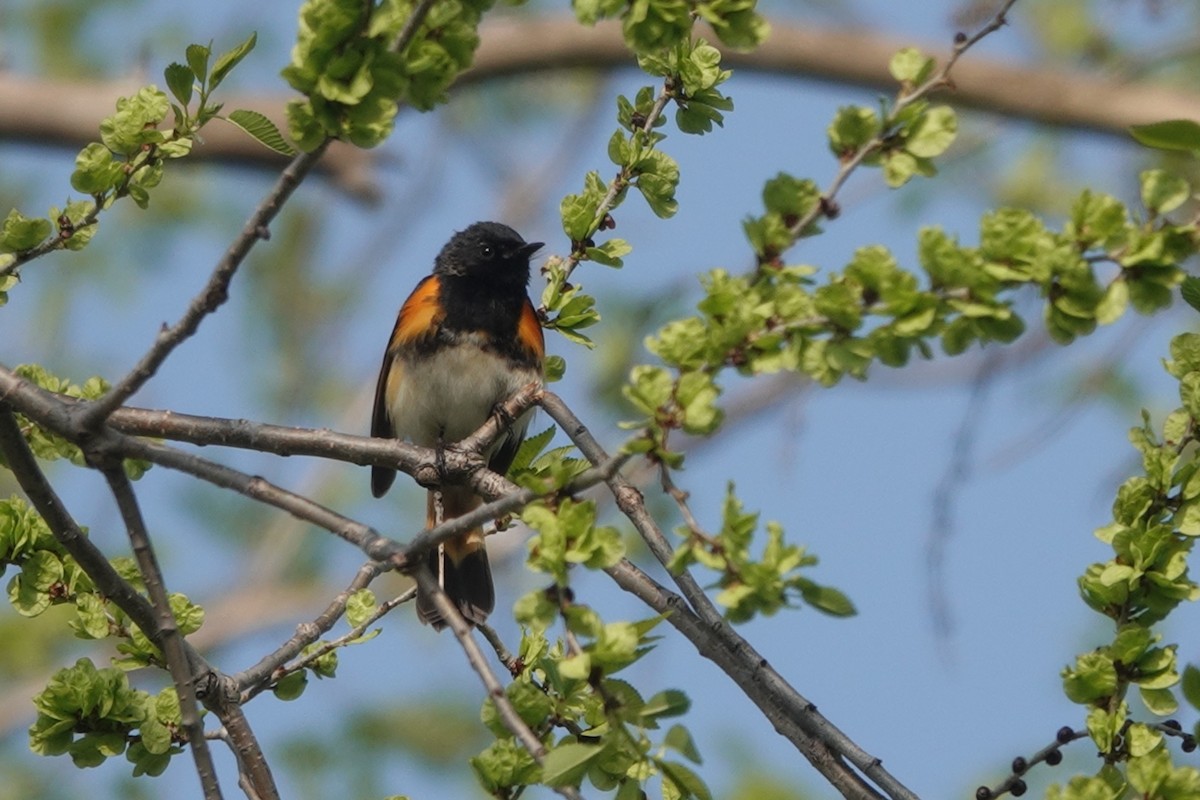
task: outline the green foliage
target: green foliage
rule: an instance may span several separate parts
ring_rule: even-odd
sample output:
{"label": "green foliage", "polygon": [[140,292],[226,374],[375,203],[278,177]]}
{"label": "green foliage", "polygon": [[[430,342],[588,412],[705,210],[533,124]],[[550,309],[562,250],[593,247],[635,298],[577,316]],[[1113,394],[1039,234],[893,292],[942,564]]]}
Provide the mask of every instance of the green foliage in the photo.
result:
{"label": "green foliage", "polygon": [[613,565],[624,557],[625,551],[621,535],[615,528],[595,525],[596,510],[594,502],[564,499],[553,509],[542,503],[535,503],[525,508],[521,515],[523,521],[536,532],[527,543],[529,554],[527,562],[533,570],[551,575],[559,586],[568,584],[567,570],[571,564],[580,564],[591,569],[602,569]]}
{"label": "green foliage", "polygon": [[435,3],[416,32],[400,53],[395,46],[417,3],[412,0],[388,0],[366,4],[352,0],[308,0],[300,9],[300,27],[291,62],[283,71],[283,78],[306,98],[290,102],[287,109],[291,135],[302,150],[311,150],[329,138],[343,139],[361,147],[375,147],[391,133],[400,103],[406,103],[420,110],[427,110],[444,101],[447,88],[471,63],[478,41],[477,28],[482,14],[492,5],[491,0],[445,0]]}
{"label": "green foliage", "polygon": [[70,755],[77,767],[96,767],[110,757],[124,754],[134,766],[133,775],[158,775],[165,769],[170,757],[182,751],[177,745],[180,722],[179,707],[174,689],[168,688],[155,697],[130,687],[125,672],[116,668],[97,669],[89,659],[82,658],[72,667],[59,670],[33,701],[39,715],[29,730],[30,748],[41,755]]}
{"label": "green foliage", "polygon": [[656,618],[637,623],[604,624],[590,609],[572,604],[559,596],[552,604],[566,622],[569,639],[550,644],[541,629],[526,630],[521,642],[518,673],[504,693],[516,713],[535,733],[548,750],[541,768],[515,741],[491,699],[482,706],[482,720],[497,739],[471,762],[484,789],[500,797],[531,784],[580,787],[586,780],[599,792],[616,791],[616,798],[641,797],[647,782],[658,778],[664,798],[711,798],[711,794],[701,779],[675,756],[697,764],[701,758],[690,732],[681,724],[673,724],[656,744],[651,733],[660,729],[660,722],[685,714],[691,702],[680,690],[664,690],[647,699],[631,684],[611,676],[644,655],[653,640],[649,633],[660,620]]}
{"label": "green foliage", "polygon": [[[97,399],[108,391],[109,385],[104,379],[94,376],[79,385],[53,375],[39,365],[20,365],[13,369],[17,375],[47,391],[84,401]],[[39,458],[45,460],[66,459],[78,466],[84,466],[86,461],[82,452],[77,446],[31,422],[18,413],[17,420],[33,453]],[[126,474],[133,480],[140,478],[150,467],[149,462],[128,458],[123,463]],[[0,467],[4,461],[0,459]]]}
{"label": "green foliage", "polygon": [[720,530],[712,536],[685,526],[676,530],[685,540],[675,551],[669,568],[676,573],[697,563],[719,574],[718,585],[722,590],[715,599],[726,608],[727,618],[734,622],[747,622],[759,614],[770,616],[800,599],[819,611],[836,616],[850,616],[857,613],[852,603],[840,590],[818,584],[800,574],[800,569],[817,565],[818,559],[799,546],[784,543],[783,527],[773,521],[767,524],[767,540],[759,557],[755,557],[751,550],[758,527],[758,513],[745,511],[731,484],[727,487]]}
{"label": "green foliage", "polygon": [[1184,119],[1176,119],[1131,126],[1130,132],[1134,139],[1148,147],[1164,150],[1178,150],[1200,155],[1200,122]]}
{"label": "green foliage", "polygon": [[[1197,251],[1197,229],[1193,223],[1176,224],[1159,215],[1162,209],[1175,207],[1190,190],[1178,180],[1150,170],[1142,175],[1143,195],[1154,205],[1146,222],[1135,221],[1118,200],[1084,191],[1061,231],[1053,231],[1027,210],[1003,209],[986,214],[981,222],[979,247],[964,246],[936,226],[923,228],[918,234],[918,257],[926,278],[925,286],[880,246],[861,247],[841,273],[831,273],[820,286],[813,281],[814,267],[784,265],[778,255],[790,244],[795,226],[820,201],[814,184],[782,175],[770,180],[763,192],[766,215],[746,221],[745,230],[762,266],[752,274],[734,275],[717,268],[701,278],[705,297],[696,305],[700,315],[667,323],[646,346],[676,373],[650,366],[634,368],[624,392],[643,419],[631,426],[643,428],[643,438],[634,448],[674,467],[682,460],[667,448],[666,438],[672,428],[695,434],[711,434],[720,423],[720,410],[712,405],[721,389],[715,378],[727,367],[747,376],[786,370],[803,373],[827,386],[847,375],[863,379],[873,361],[903,367],[914,353],[929,357],[935,340],[948,355],[960,354],[974,343],[1011,342],[1025,330],[1025,323],[1013,310],[1011,297],[1026,286],[1034,286],[1046,300],[1043,319],[1051,336],[1064,344],[1122,316],[1128,306],[1147,314],[1170,304],[1173,288],[1183,280],[1182,262]],[[1101,264],[1110,265],[1107,282],[1097,274]]]}
{"label": "green foliage", "polygon": [[[1154,716],[1175,714],[1179,705],[1175,687],[1193,704],[1200,698],[1196,668],[1186,668],[1182,687],[1176,644],[1161,645],[1162,635],[1154,630],[1180,602],[1200,600],[1200,586],[1189,577],[1187,560],[1200,533],[1200,460],[1196,458],[1200,413],[1200,335],[1188,333],[1173,338],[1167,370],[1179,381],[1181,406],[1166,416],[1159,434],[1144,412],[1142,425],[1131,430],[1129,439],[1141,456],[1143,474],[1129,478],[1119,489],[1113,505],[1113,522],[1095,532],[1098,538],[1114,550],[1111,560],[1090,565],[1079,581],[1081,596],[1092,609],[1114,621],[1113,641],[1081,655],[1062,672],[1066,697],[1089,708],[1086,728],[1108,765],[1095,779],[1078,779],[1048,795],[1061,798],[1119,796],[1128,789],[1143,797],[1178,798],[1193,796],[1200,786],[1200,772],[1191,767],[1173,767],[1167,740],[1159,730],[1133,718],[1125,697],[1136,686],[1143,706]],[[1143,176],[1143,187],[1157,184]]]}
{"label": "green foliage", "polygon": [[42,518],[21,498],[13,497],[0,502],[0,572],[6,571],[11,564],[19,570],[8,583],[7,592],[10,602],[18,613],[27,617],[38,616],[53,605],[76,603],[79,618],[69,621],[71,627],[86,630],[102,629],[100,636],[107,635],[107,622],[96,621],[94,605],[98,602],[91,580],[55,539]]}
{"label": "green foliage", "polygon": [[[81,250],[95,234],[99,214],[122,198],[131,198],[141,209],[148,207],[151,191],[163,181],[166,161],[189,155],[202,127],[218,115],[222,105],[212,102],[209,96],[234,67],[254,48],[255,34],[216,60],[212,72],[208,73],[209,47],[193,44],[186,51],[187,64],[171,63],[164,71],[165,82],[176,103],[154,85],[142,87],[134,95],[117,99],[116,112],[99,123],[100,140],[86,145],[77,155],[70,186],[91,200],[71,200],[63,209],[51,208],[48,218],[28,218],[13,208],[0,228],[0,268],[9,267],[15,259],[3,259],[6,253],[25,261],[56,249]],[[272,123],[257,112],[237,111],[237,124],[257,139],[282,152],[289,150]],[[174,116],[174,126],[164,128],[169,110]],[[198,99],[194,112],[190,107],[194,95]]]}
{"label": "green foliage", "polygon": [[537,491],[542,494],[549,494],[568,485],[572,480],[587,470],[590,465],[586,460],[573,455],[576,451],[570,446],[557,447],[543,453],[557,429],[552,425],[545,430],[523,441],[508,472],[509,477],[517,484]]}
{"label": "green foliage", "polygon": [[683,0],[668,0],[628,3],[621,0],[573,0],[572,7],[579,21],[591,26],[601,19],[617,17],[621,19],[625,41],[629,48],[638,55],[652,54],[679,45],[690,37],[694,21],[693,14],[709,23],[723,43],[736,49],[751,49],[765,40],[770,26],[755,10],[755,0],[709,0],[705,2],[687,2]]}

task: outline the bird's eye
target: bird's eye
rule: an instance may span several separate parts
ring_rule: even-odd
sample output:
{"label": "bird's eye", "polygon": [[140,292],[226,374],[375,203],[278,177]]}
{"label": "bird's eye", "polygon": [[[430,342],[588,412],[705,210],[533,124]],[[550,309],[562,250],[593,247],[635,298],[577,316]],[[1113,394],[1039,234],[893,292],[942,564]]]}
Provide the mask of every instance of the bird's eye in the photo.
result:
{"label": "bird's eye", "polygon": [[495,256],[496,252],[494,247],[489,244],[482,244],[480,247],[480,253],[484,258],[491,259]]}

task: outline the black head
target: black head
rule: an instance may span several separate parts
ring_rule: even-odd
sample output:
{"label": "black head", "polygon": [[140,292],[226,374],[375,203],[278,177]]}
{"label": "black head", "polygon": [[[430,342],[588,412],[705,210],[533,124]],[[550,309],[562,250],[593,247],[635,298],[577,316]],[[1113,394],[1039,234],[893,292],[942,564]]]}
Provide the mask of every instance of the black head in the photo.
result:
{"label": "black head", "polygon": [[497,222],[477,222],[461,232],[457,232],[443,248],[435,260],[434,274],[445,277],[468,277],[482,283],[517,283],[522,287],[528,284],[530,273],[529,259],[543,244],[539,242],[528,243],[512,228]]}

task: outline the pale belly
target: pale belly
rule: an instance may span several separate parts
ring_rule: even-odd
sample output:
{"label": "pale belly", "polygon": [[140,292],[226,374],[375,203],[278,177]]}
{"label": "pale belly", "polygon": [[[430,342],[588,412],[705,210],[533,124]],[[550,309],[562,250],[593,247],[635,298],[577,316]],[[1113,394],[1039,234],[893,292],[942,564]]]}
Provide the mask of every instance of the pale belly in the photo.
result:
{"label": "pale belly", "polygon": [[[402,376],[388,411],[396,436],[426,447],[456,442],[471,434],[485,422],[495,406],[529,383],[541,377],[532,369],[513,369],[502,359],[467,340],[455,346],[443,348],[430,358],[419,360],[403,360],[391,374]],[[520,436],[529,417],[528,412],[511,427]]]}

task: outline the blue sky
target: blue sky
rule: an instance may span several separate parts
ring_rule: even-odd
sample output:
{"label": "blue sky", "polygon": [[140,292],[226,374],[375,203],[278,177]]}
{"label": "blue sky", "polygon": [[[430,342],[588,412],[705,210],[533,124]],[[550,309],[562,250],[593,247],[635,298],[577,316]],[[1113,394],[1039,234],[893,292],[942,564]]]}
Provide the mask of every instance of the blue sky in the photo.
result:
{"label": "blue sky", "polygon": [[[1136,464],[1125,436],[1136,415],[1100,401],[1062,407],[1062,394],[1082,369],[1116,349],[1153,411],[1173,407],[1173,387],[1159,366],[1171,334],[1193,323],[1185,308],[1149,321],[1129,317],[1066,350],[1053,346],[1002,373],[973,407],[969,376],[980,355],[898,371],[876,369],[867,383],[795,390],[793,398],[698,451],[679,478],[703,524],[716,526],[725,482],[733,478],[744,501],[822,558],[811,577],[847,591],[861,613],[838,621],[806,609],[756,621],[743,632],[825,714],[923,798],[961,797],[1002,776],[1013,756],[1042,748],[1061,725],[1080,726],[1083,715],[1059,691],[1059,669],[1108,633],[1078,599],[1074,581],[1088,563],[1108,557],[1090,531],[1107,522],[1113,491]],[[320,180],[304,184],[298,202],[329,217],[311,245],[315,272],[350,299],[319,324],[313,364],[295,365],[327,402],[298,401],[284,419],[267,419],[264,387],[281,374],[278,353],[253,319],[252,270],[270,270],[273,241],[265,243],[235,284],[231,300],[138,396],[136,405],[366,432],[370,389],[395,309],[452,231],[497,215],[505,184],[559,147],[564,126],[549,108],[534,108],[517,138],[448,134],[443,114],[404,114],[383,153],[386,196],[375,209],[352,204]],[[736,74],[726,88],[737,104],[724,129],[703,138],[672,134],[663,145],[683,169],[678,217],[661,223],[632,195],[618,215],[618,233],[636,248],[620,273],[589,265],[576,277],[606,305],[671,287],[684,300],[695,294],[695,274],[715,266],[741,270],[750,262],[739,221],[758,210],[762,182],[782,169],[827,184],[836,167],[823,138],[838,105],[875,102],[873,92],[795,80]],[[148,346],[159,323],[176,319],[268,185],[266,176],[218,169],[181,176],[179,187],[206,193],[205,220],[191,231],[157,230],[154,216],[118,210],[100,231],[106,254],[130,267],[88,275],[88,254],[56,257],[30,267],[0,317],[0,362],[38,361],[64,374],[118,376]],[[987,155],[948,164],[946,180],[888,193],[876,173],[858,174],[844,192],[842,216],[788,254],[790,261],[837,270],[860,245],[883,243],[912,265],[918,227],[937,223],[970,243],[1003,170],[1040,134],[1029,126],[967,115],[963,137],[990,140]],[[387,618],[381,638],[344,654],[338,679],[314,685],[297,704],[259,698],[247,708],[271,755],[290,733],[326,728],[342,711],[392,696],[484,695],[452,638],[420,628],[403,611]],[[295,547],[310,548],[324,535],[310,528],[215,531],[194,512],[200,503],[234,519],[250,505],[154,469],[141,484],[148,516],[160,531],[168,584],[207,606]],[[818,777],[718,671],[672,634],[628,674],[644,691],[681,687],[694,699],[687,722],[706,758],[702,773],[721,797],[738,768],[762,769],[829,798]],[[296,22],[290,6],[220,2],[175,9],[159,3],[99,16],[91,40],[99,50],[133,28],[137,45],[109,60],[116,75],[143,64],[154,77],[193,40],[229,46],[257,28],[261,45],[230,81],[245,90],[277,91]],[[414,492],[369,501],[363,469],[208,450],[205,454],[292,487],[318,486],[327,502],[383,530],[405,535],[421,505]],[[926,560],[935,488],[950,465],[960,425],[969,412],[974,444],[970,478],[956,487],[943,584],[954,626],[946,636],[934,632]],[[586,169],[611,170],[604,152],[613,117],[603,116],[569,145],[565,170],[547,182],[518,228],[556,254],[568,248],[555,216],[559,197],[577,188]],[[1107,137],[1071,135],[1059,139],[1057,180],[1135,199],[1136,147]],[[68,153],[3,145],[4,176],[27,187],[25,209],[62,202],[72,162]],[[874,28],[948,46],[952,3],[919,4],[862,3],[856,15]],[[67,501],[104,547],[122,547],[120,524],[97,476],[59,471]],[[559,390],[610,448],[623,436],[592,403],[590,354],[552,335],[549,348],[570,361]],[[497,628],[515,642],[503,608],[540,581],[522,570],[519,540],[500,547]],[[245,667],[312,613],[307,608],[220,651],[219,664],[231,672]],[[1169,41],[1180,19],[1148,16],[1134,3],[1103,6],[1135,42]],[[445,774],[415,771],[399,759],[387,791],[425,798],[454,796]],[[348,547],[321,542],[312,566],[332,587],[345,584],[362,558]],[[604,577],[585,576],[578,592],[610,618],[642,612]],[[979,53],[1024,63],[1033,58],[1018,3],[1013,26],[983,43]],[[200,796],[188,759],[180,759],[150,790],[175,797]],[[46,338],[42,314],[67,280],[77,286],[61,303],[70,349]],[[607,108],[648,81],[630,70],[613,75],[598,92]],[[1095,765],[1086,745],[1075,745],[1063,767],[1035,772],[1052,780]],[[18,30],[0,32],[0,46],[18,71],[32,69]],[[238,555],[260,535],[276,537],[251,560]],[[1174,630],[1196,629],[1197,611],[1186,609]],[[1030,336],[1040,332],[1039,309],[1029,300]],[[599,347],[622,331],[594,328]],[[795,8],[794,20],[822,19],[807,9]],[[100,770],[113,777],[128,769],[122,762]],[[733,380],[729,397],[751,387]],[[70,776],[80,787],[96,773]],[[285,794],[300,791],[281,774]]]}

